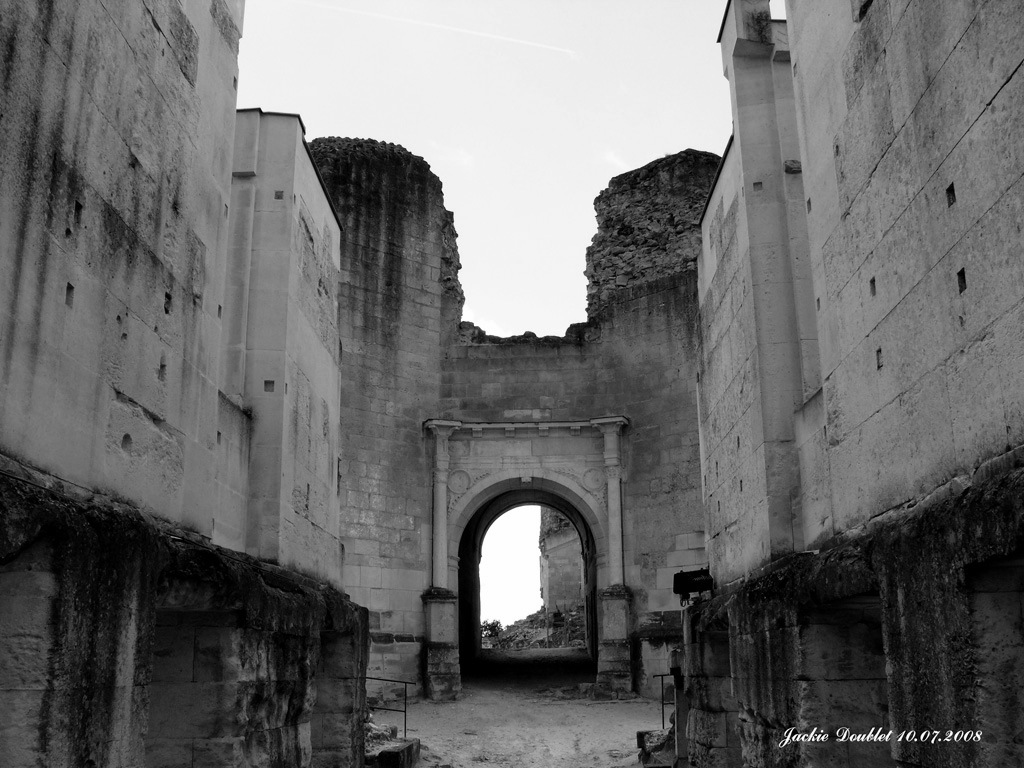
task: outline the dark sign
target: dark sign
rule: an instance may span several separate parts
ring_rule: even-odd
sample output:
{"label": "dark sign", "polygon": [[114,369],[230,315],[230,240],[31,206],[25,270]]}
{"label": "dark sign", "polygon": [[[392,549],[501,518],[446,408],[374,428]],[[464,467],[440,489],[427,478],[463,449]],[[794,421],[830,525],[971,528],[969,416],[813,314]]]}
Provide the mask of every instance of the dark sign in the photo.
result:
{"label": "dark sign", "polygon": [[698,570],[684,571],[677,572],[673,578],[673,592],[677,594],[688,598],[690,594],[713,590],[714,583],[708,568],[703,568]]}

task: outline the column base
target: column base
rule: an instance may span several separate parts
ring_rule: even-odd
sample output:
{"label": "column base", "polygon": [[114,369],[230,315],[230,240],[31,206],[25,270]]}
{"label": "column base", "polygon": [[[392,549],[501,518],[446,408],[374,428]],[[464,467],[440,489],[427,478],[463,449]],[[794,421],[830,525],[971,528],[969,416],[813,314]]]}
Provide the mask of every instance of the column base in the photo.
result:
{"label": "column base", "polygon": [[423,678],[425,695],[432,701],[452,701],[458,698],[461,692],[460,656],[458,642],[457,609],[458,595],[450,590],[432,587],[422,595],[426,614],[426,625],[427,635],[424,650]]}
{"label": "column base", "polygon": [[623,585],[614,585],[601,591],[599,595],[601,606],[601,629],[598,653],[597,687],[606,691],[620,693],[633,691],[634,687],[633,672],[634,664],[632,643],[630,638],[631,620],[630,606],[632,597],[629,589]]}
{"label": "column base", "polygon": [[461,678],[459,649],[457,645],[452,644],[427,642],[424,649],[425,659],[424,687],[426,696],[433,701],[453,701],[459,698],[461,691]]}
{"label": "column base", "polygon": [[596,685],[599,690],[617,693],[631,692],[633,688],[633,665],[630,640],[617,641],[602,640],[599,645]]}

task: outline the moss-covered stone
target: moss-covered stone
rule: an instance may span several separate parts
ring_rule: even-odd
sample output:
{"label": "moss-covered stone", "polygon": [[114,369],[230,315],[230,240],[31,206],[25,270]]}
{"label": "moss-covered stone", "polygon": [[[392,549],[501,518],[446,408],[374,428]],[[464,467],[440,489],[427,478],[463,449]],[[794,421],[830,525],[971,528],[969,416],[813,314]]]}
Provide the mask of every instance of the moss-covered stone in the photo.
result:
{"label": "moss-covered stone", "polygon": [[[310,723],[317,698],[317,679],[348,681],[321,710],[360,723],[366,707],[363,688],[368,640],[366,612],[336,590],[310,578],[211,545],[201,538],[104,496],[85,494],[76,499],[35,483],[0,475],[0,582],[5,612],[0,625],[21,627],[18,633],[0,632],[0,656],[11,671],[0,675],[0,700],[26,699],[26,682],[39,704],[0,708],[0,731],[12,737],[0,743],[1,764],[21,764],[27,759],[56,768],[88,768],[144,764],[144,754],[196,754],[215,745],[207,740],[234,739],[246,760],[278,765],[307,765],[312,754]],[[354,766],[362,743],[340,745]],[[330,665],[320,663],[324,637],[333,656]],[[31,660],[45,651],[45,667]],[[350,741],[357,740],[360,728],[351,728]]]}

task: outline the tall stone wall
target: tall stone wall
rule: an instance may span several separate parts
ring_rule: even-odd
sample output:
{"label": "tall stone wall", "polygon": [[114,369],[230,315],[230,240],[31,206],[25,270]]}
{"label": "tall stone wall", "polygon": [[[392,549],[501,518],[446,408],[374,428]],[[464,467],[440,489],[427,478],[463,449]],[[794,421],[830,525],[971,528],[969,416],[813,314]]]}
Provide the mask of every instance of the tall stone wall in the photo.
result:
{"label": "tall stone wall", "polygon": [[[700,269],[703,477],[714,566],[719,579],[731,580],[787,552],[813,548],[885,511],[970,475],[982,462],[1022,443],[1017,362],[1024,358],[1017,313],[1024,298],[1015,261],[1006,254],[1019,222],[1014,186],[1024,169],[1017,147],[1019,64],[1024,58],[1015,5],[990,2],[966,6],[884,2],[855,8],[843,0],[798,7],[790,18],[792,48],[780,23],[764,41],[754,22],[763,3],[745,3],[730,9],[723,30],[723,56],[733,89],[736,135],[703,220],[704,248]],[[992,57],[992,67],[977,64],[977,49]]]}
{"label": "tall stone wall", "polygon": [[361,765],[367,616],[341,593],[337,510],[338,374],[337,288],[340,229],[304,144],[298,116],[278,116],[243,126],[240,154],[233,151],[241,0],[0,3],[0,399],[0,741],[0,764],[14,768],[134,768],[141,765]]}
{"label": "tall stone wall", "polygon": [[342,548],[339,535],[339,485],[338,466],[340,414],[339,364],[341,356],[337,304],[341,228],[307,150],[299,117],[245,109],[237,114],[230,243],[224,304],[223,371],[225,389],[239,393],[254,417],[250,449],[242,458],[251,479],[242,535],[246,551],[287,566],[296,567],[340,584]]}
{"label": "tall stone wall", "polygon": [[[749,0],[729,4],[720,41],[732,92],[736,133],[707,207],[700,271],[702,470],[714,597],[698,599],[686,609],[687,644],[676,654],[678,722],[685,722],[690,762],[697,765],[983,766],[1021,762],[1015,735],[1023,706],[1016,669],[1022,656],[1018,632],[1008,627],[1019,615],[1022,504],[1019,365],[1022,358],[1020,311],[1024,292],[1013,251],[1022,217],[1015,190],[1024,172],[1020,151],[1024,52],[1019,5],[999,0],[973,3],[900,1],[788,3],[788,28],[768,21],[768,2]],[[842,742],[840,729],[891,734],[882,741]],[[720,675],[723,645],[728,645],[729,698],[709,682]],[[828,741],[799,740],[780,747],[790,727],[795,734],[828,733]]]}
{"label": "tall stone wall", "polygon": [[802,531],[793,519],[799,515],[799,471],[792,414],[819,387],[816,332],[812,310],[800,155],[793,101],[793,88],[784,22],[759,25],[768,3],[750,2],[729,6],[721,40],[724,65],[733,90],[734,132],[716,186],[707,202],[702,222],[704,241],[699,266],[701,362],[700,400],[703,486],[708,525],[708,547],[715,579],[725,582],[802,546]]}
{"label": "tall stone wall", "polygon": [[217,448],[217,429],[244,445],[238,402],[218,397],[219,337],[230,183],[237,52],[243,4],[222,1],[187,3],[138,1],[119,4],[116,12],[97,0],[74,3],[26,3],[9,0],[0,6],[0,46],[6,53],[0,65],[0,253],[0,449],[84,486],[102,486],[212,537],[220,491],[234,493],[236,507],[245,492],[238,482],[221,482],[231,469]]}
{"label": "tall stone wall", "polygon": [[[1021,148],[1024,80],[1019,68],[1024,56],[1020,7],[1015,2],[878,2],[857,21],[847,3],[835,0],[819,13],[798,5],[791,17],[798,102],[807,180],[808,217],[816,295],[821,304],[823,399],[817,432],[827,428],[827,442],[804,440],[804,462],[815,469],[818,525],[809,528],[809,539],[820,541],[973,470],[983,461],[1024,442],[1023,394],[1019,385],[1024,346],[1020,331],[1024,293],[1015,245],[1019,234],[1024,153]],[[811,100],[827,93],[827,110]]]}
{"label": "tall stone wall", "polygon": [[423,429],[424,421],[437,415],[446,329],[454,333],[463,298],[457,279],[458,260],[451,214],[444,209],[441,184],[424,160],[395,145],[366,140],[330,138],[312,141],[311,150],[343,225],[338,306],[342,354],[340,371],[342,443],[339,456],[341,533],[347,544],[344,581],[353,599],[371,608],[374,641],[371,668],[377,676],[416,680],[419,676],[419,656],[424,634],[422,594],[429,585],[431,528],[431,472]]}

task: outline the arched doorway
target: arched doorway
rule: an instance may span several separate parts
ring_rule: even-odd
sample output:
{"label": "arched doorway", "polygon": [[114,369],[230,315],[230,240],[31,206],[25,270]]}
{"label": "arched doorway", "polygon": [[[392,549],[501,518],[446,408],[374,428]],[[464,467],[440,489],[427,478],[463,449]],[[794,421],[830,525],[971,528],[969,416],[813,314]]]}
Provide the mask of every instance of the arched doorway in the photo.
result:
{"label": "arched doorway", "polygon": [[566,516],[579,533],[587,553],[587,605],[590,653],[597,656],[596,685],[615,693],[633,690],[635,663],[632,638],[632,593],[625,583],[623,548],[620,432],[629,424],[624,416],[610,416],[575,422],[466,423],[446,420],[429,420],[425,425],[435,436],[433,483],[433,522],[431,552],[431,586],[423,594],[426,630],[423,679],[430,699],[451,700],[461,689],[461,664],[480,655],[479,555],[484,535],[497,516],[520,504],[546,506]]}
{"label": "arched doorway", "polygon": [[483,541],[490,526],[502,515],[519,506],[534,505],[552,508],[568,519],[580,537],[583,562],[584,581],[583,585],[587,651],[596,664],[598,648],[597,595],[597,550],[594,534],[582,513],[569,501],[556,493],[539,488],[530,488],[505,491],[479,505],[463,529],[458,545],[459,647],[460,665],[464,674],[473,669],[481,656],[480,611],[480,564]]}

